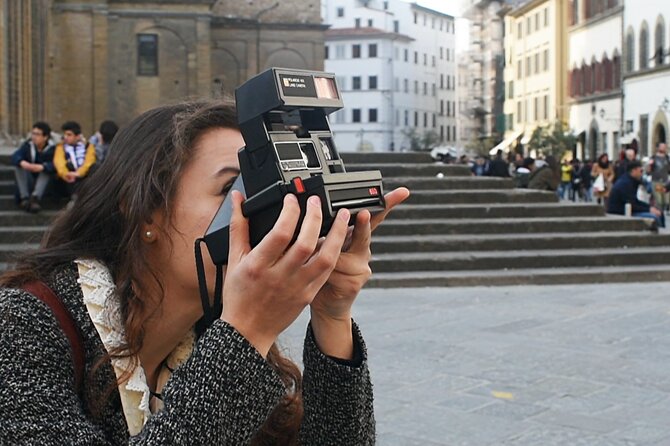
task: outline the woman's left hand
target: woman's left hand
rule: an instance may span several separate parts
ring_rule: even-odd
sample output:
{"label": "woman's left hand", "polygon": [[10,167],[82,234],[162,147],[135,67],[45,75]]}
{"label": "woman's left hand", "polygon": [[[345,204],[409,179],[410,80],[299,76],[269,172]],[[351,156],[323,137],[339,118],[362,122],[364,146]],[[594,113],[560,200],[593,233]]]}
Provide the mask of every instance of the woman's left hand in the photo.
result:
{"label": "woman's left hand", "polygon": [[370,245],[372,232],[386,217],[393,208],[407,199],[410,193],[408,189],[401,187],[385,195],[386,209],[382,212],[373,216],[366,210],[357,214],[350,240],[341,253],[336,265],[327,282],[320,290],[310,305],[313,331],[320,349],[327,355],[347,359],[351,358],[353,346],[351,327],[351,308],[360,291],[370,277],[371,273],[369,263],[371,256]]}

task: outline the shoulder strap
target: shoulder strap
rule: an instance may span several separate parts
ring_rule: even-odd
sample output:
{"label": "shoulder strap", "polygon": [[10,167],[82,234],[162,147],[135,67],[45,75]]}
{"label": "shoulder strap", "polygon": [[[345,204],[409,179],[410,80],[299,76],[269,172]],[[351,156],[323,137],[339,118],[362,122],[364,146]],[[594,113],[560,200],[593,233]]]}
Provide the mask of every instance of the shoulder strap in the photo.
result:
{"label": "shoulder strap", "polygon": [[36,280],[23,285],[22,288],[35,296],[50,307],[60,326],[69,341],[72,352],[72,357],[74,365],[75,381],[75,388],[77,393],[81,393],[83,383],[85,359],[82,339],[78,328],[69,312],[63,303],[44,282]]}

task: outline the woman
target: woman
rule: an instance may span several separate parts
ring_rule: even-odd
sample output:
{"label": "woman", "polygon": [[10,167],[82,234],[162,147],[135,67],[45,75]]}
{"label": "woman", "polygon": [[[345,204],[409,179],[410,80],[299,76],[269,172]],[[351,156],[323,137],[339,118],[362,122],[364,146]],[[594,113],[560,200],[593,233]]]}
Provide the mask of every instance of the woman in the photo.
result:
{"label": "woman", "polygon": [[[40,250],[3,277],[0,293],[0,444],[297,444],[370,444],[374,442],[372,395],[363,340],[351,317],[351,304],[369,276],[370,234],[391,208],[410,195],[405,188],[387,194],[387,211],[372,218],[367,210],[358,214],[350,241],[346,243],[349,212],[341,209],[326,239],[319,239],[321,213],[318,198],[312,197],[295,243],[290,244],[300,213],[295,196],[287,196],[280,216],[272,231],[252,250],[249,245],[247,220],[241,214],[242,195],[233,191],[233,215],[230,228],[230,254],[223,289],[222,317],[199,334],[192,330],[203,314],[195,271],[193,241],[202,236],[238,172],[236,150],[245,144],[237,127],[233,105],[200,102],[161,107],[142,114],[116,135],[108,159],[82,189],[77,205],[56,219]],[[67,307],[81,336],[85,366],[83,385],[78,387],[76,349],[47,305],[21,288],[36,279],[44,281]],[[309,305],[312,312],[304,347],[304,379],[294,364],[281,355],[274,340]],[[207,284],[214,284],[215,266],[207,264]]]}
{"label": "woman", "polygon": [[597,158],[597,162],[592,166],[591,176],[594,180],[593,187],[593,194],[596,198],[598,203],[604,205],[607,209],[607,201],[611,190],[615,175],[613,166],[610,162],[607,154],[603,153]]}

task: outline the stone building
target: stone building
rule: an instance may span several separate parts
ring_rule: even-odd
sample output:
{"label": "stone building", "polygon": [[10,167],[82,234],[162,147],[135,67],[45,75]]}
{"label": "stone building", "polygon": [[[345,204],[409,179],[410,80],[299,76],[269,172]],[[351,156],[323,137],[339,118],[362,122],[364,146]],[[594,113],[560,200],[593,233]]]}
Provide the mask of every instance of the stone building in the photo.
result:
{"label": "stone building", "polygon": [[624,121],[625,143],[634,143],[642,157],[652,155],[655,151],[656,145],[660,142],[668,142],[668,133],[670,129],[670,38],[670,3],[665,0],[625,0],[623,27],[624,49],[623,53]]}
{"label": "stone building", "polygon": [[192,97],[209,97],[232,93],[235,87],[253,75],[271,66],[323,70],[325,25],[321,23],[320,0],[257,0],[252,2],[232,0],[169,0],[165,1],[125,0],[0,0],[0,132],[19,134],[26,132],[35,119],[45,119],[56,129],[64,121],[74,119],[81,123],[86,134],[94,131],[102,120],[113,119],[122,125],[141,112],[157,105]]}
{"label": "stone building", "polygon": [[512,143],[518,139],[524,145],[529,142],[533,130],[539,126],[546,126],[556,121],[567,122],[568,115],[566,106],[568,77],[567,62],[567,5],[565,0],[532,0],[509,12],[505,17],[505,53],[506,61],[504,74],[507,92],[504,107],[506,125],[505,143]]}
{"label": "stone building", "polygon": [[576,152],[577,158],[593,160],[602,153],[606,153],[612,158],[618,156],[621,138],[622,118],[622,83],[621,70],[623,5],[617,0],[609,0],[605,2],[594,2],[586,0],[570,0],[568,4],[569,36],[569,83],[570,127],[578,137]]}

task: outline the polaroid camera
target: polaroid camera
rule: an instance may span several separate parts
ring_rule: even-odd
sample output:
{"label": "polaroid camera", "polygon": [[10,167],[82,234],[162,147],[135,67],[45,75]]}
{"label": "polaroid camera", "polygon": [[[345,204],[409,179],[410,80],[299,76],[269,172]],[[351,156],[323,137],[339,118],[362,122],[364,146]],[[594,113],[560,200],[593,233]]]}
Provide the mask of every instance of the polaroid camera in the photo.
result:
{"label": "polaroid camera", "polygon": [[[359,211],[366,209],[373,213],[382,211],[385,207],[381,175],[380,171],[347,172],[334,143],[327,116],[344,107],[333,74],[301,70],[272,68],[249,80],[236,90],[237,113],[241,131],[246,144],[238,153],[241,175],[232,187],[246,195],[242,213],[249,218],[251,246],[256,246],[273,227],[281,212],[284,196],[290,193],[295,194],[300,204],[301,214],[296,236],[305,215],[307,198],[313,194],[321,198],[323,221],[320,236],[327,234],[339,209],[346,208],[351,211],[351,225]],[[228,228],[232,211],[231,199],[226,199],[207,230],[204,239],[213,262],[218,265],[226,264],[228,257]]]}

